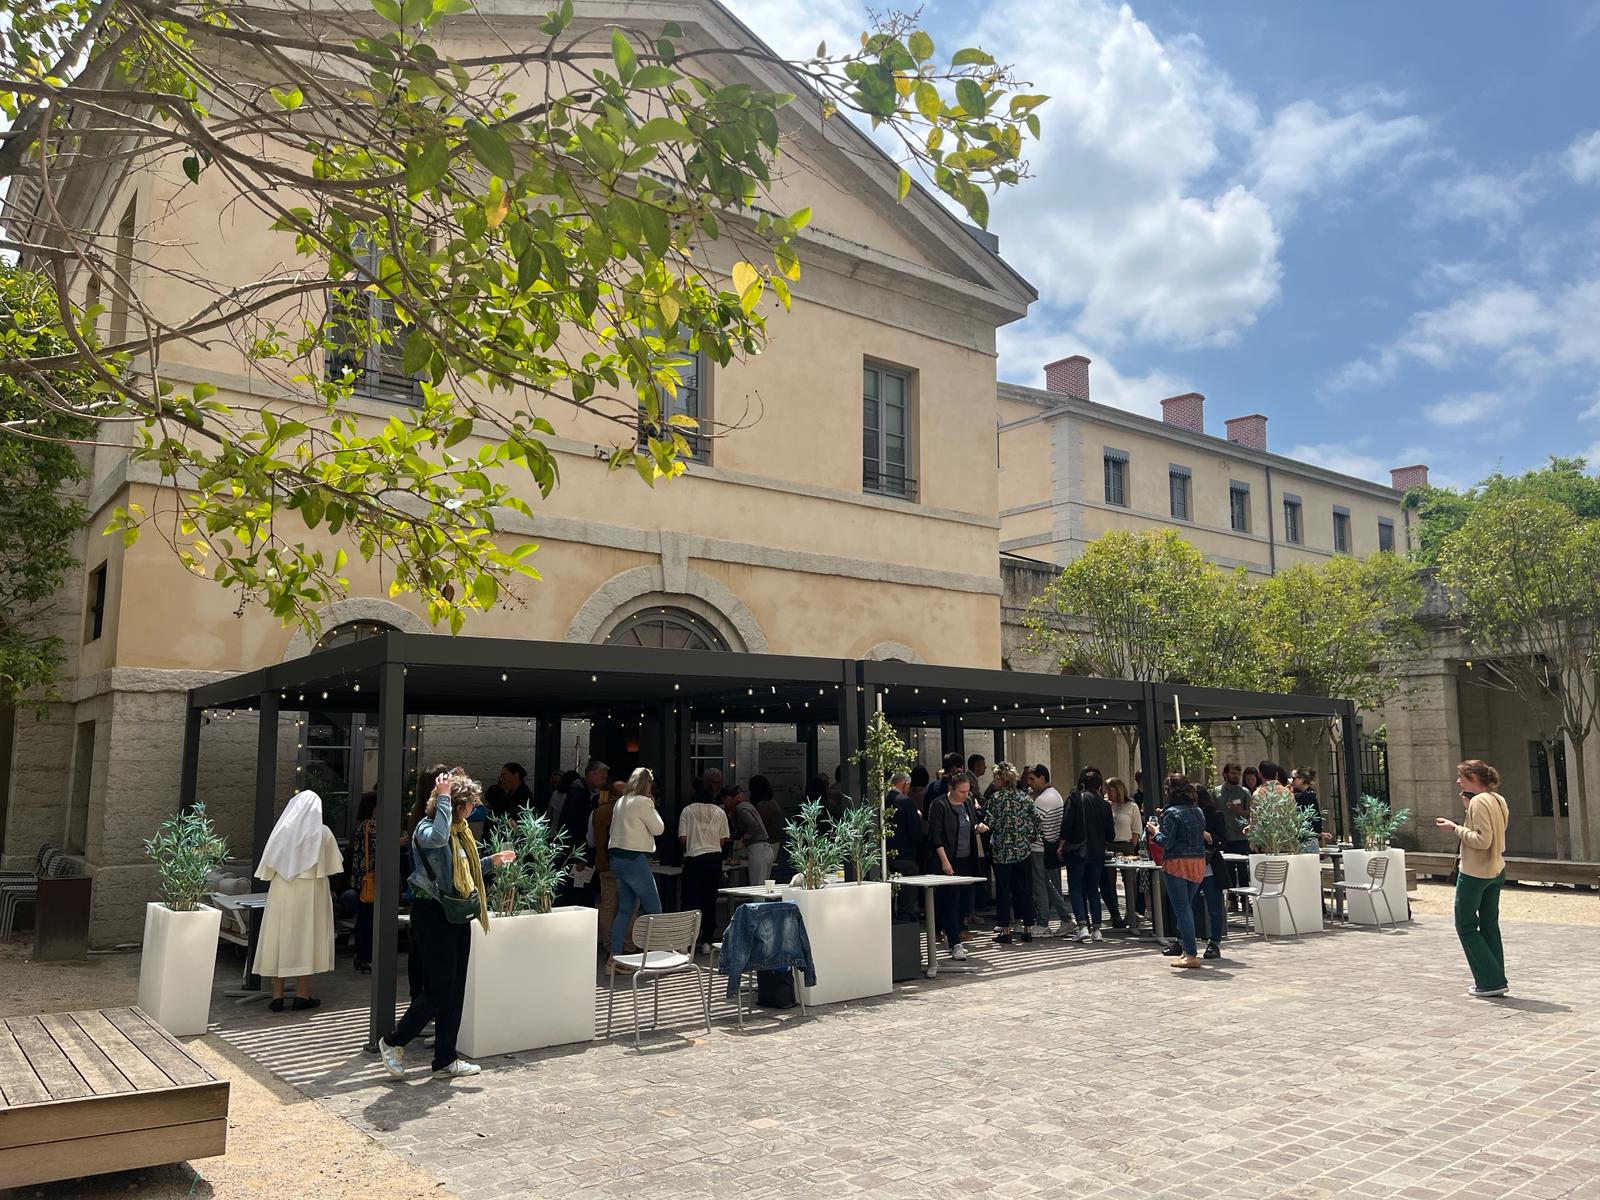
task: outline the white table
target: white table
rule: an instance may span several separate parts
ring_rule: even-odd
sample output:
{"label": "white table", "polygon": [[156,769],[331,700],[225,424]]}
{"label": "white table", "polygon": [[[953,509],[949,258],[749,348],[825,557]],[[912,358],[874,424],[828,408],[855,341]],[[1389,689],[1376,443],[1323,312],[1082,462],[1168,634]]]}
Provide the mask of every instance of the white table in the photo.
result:
{"label": "white table", "polygon": [[783,899],[782,889],[775,884],[770,891],[764,887],[755,885],[738,886],[719,888],[719,894],[738,898],[750,901],[779,901]]}
{"label": "white table", "polygon": [[240,988],[224,990],[225,997],[234,999],[237,1006],[270,997],[270,992],[258,986],[250,986],[253,978],[259,986],[260,978],[254,972],[254,962],[261,922],[268,899],[268,892],[241,894],[209,893],[207,901],[229,915],[243,919],[247,923],[248,933],[245,944],[246,954],[242,979]]}
{"label": "white table", "polygon": [[894,877],[889,882],[902,886],[919,887],[924,889],[926,916],[926,945],[924,957],[924,974],[929,979],[936,978],[939,969],[937,958],[937,931],[935,907],[935,890],[940,887],[978,884],[987,882],[987,878],[937,874]]}
{"label": "white table", "polygon": [[[1108,860],[1106,865],[1113,870],[1147,871],[1152,873],[1150,905],[1151,911],[1152,935],[1155,940],[1164,944],[1166,940],[1162,904],[1163,898],[1162,871],[1161,866],[1148,859],[1124,860]],[[1130,912],[1135,908],[1134,901],[1130,897],[1129,902]]]}

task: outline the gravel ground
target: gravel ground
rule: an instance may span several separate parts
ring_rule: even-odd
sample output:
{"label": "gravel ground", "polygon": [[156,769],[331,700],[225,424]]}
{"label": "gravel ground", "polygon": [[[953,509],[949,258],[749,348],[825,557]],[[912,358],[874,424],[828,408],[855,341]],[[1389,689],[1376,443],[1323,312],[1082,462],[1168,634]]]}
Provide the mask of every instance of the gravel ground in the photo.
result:
{"label": "gravel ground", "polygon": [[[1600,892],[1532,884],[1509,884],[1502,891],[1500,913],[1503,921],[1525,921],[1551,924],[1600,925]],[[1453,913],[1453,884],[1425,880],[1418,882],[1418,890],[1411,895],[1413,908],[1417,913],[1449,916]]]}
{"label": "gravel ground", "polygon": [[[340,1200],[382,1196],[382,1200],[448,1200],[452,1195],[432,1177],[249,1060],[219,1038],[211,1035],[184,1040],[188,1050],[216,1076],[230,1080],[228,1151],[226,1156],[0,1192],[8,1200],[104,1200],[134,1196],[158,1200],[208,1196],[225,1200],[258,1200],[263,1197],[312,1197]],[[27,960],[27,942],[0,943],[0,1016],[110,1007],[135,1003],[139,957],[136,953],[93,955],[84,963],[33,964]]]}

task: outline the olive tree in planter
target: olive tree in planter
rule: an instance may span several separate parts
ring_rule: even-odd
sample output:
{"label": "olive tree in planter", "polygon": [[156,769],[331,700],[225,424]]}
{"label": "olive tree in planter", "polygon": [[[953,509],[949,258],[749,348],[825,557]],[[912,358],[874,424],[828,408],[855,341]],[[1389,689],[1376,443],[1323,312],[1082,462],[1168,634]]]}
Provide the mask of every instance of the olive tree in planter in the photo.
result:
{"label": "olive tree in planter", "polygon": [[843,836],[858,837],[848,818],[838,826],[828,826],[821,803],[809,800],[801,807],[799,818],[786,824],[789,852],[803,886],[784,888],[784,898],[796,904],[806,925],[816,971],[817,985],[802,989],[805,1004],[824,1004],[891,992],[891,891],[889,883],[830,884],[827,877],[839,871],[847,854]]}
{"label": "olive tree in planter", "polygon": [[[900,737],[881,711],[873,713],[868,723],[863,747],[849,758],[853,764],[862,764],[865,768],[868,808],[876,811],[876,847],[880,878],[888,878],[887,845],[893,829],[893,812],[887,807],[886,794],[889,779],[898,772],[909,771],[915,762],[915,753]],[[867,878],[859,858],[855,869],[858,880]]]}
{"label": "olive tree in planter", "polygon": [[[1319,931],[1322,927],[1321,880],[1320,857],[1314,852],[1306,853],[1301,850],[1308,839],[1315,839],[1310,814],[1299,807],[1292,792],[1280,784],[1259,795],[1252,802],[1247,832],[1253,851],[1249,858],[1253,881],[1260,863],[1269,859],[1282,859],[1289,865],[1285,891],[1293,917],[1293,928],[1300,932]],[[1291,924],[1280,903],[1268,902],[1259,906],[1258,917],[1266,934],[1283,935],[1292,932]]]}
{"label": "olive tree in planter", "polygon": [[207,818],[203,804],[198,804],[167,819],[143,845],[157,868],[162,901],[147,904],[140,968],[138,1005],[169,1033],[183,1037],[206,1032],[222,910],[202,903],[208,875],[227,858],[227,846]]}
{"label": "olive tree in planter", "polygon": [[574,854],[566,845],[564,832],[552,832],[548,819],[525,806],[514,817],[495,820],[489,838],[491,852],[510,850],[517,856],[487,878],[489,910],[488,929],[476,921],[471,928],[472,944],[459,1042],[463,1054],[480,1057],[593,1039],[595,1031],[593,997],[597,912],[589,907],[553,907],[554,896],[571,871]]}
{"label": "olive tree in planter", "polygon": [[1362,844],[1360,849],[1345,850],[1343,858],[1345,879],[1357,885],[1368,882],[1368,864],[1375,857],[1386,857],[1389,862],[1382,890],[1388,907],[1366,894],[1352,891],[1347,897],[1350,921],[1359,924],[1373,924],[1409,918],[1405,850],[1389,845],[1395,833],[1409,818],[1409,809],[1392,810],[1389,804],[1377,797],[1364,795],[1356,811],[1353,824]]}

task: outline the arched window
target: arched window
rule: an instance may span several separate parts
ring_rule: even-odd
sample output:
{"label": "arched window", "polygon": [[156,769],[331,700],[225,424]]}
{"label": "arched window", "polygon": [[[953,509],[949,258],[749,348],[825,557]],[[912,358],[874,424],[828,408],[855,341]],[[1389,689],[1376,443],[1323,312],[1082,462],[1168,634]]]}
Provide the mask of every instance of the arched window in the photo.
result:
{"label": "arched window", "polygon": [[384,622],[365,620],[343,622],[325,630],[314,645],[313,652],[348,644],[393,631],[394,627]]}
{"label": "arched window", "polygon": [[704,619],[682,608],[662,606],[651,606],[627,617],[616,626],[606,638],[607,644],[677,649],[728,651],[730,647],[720,632]]}

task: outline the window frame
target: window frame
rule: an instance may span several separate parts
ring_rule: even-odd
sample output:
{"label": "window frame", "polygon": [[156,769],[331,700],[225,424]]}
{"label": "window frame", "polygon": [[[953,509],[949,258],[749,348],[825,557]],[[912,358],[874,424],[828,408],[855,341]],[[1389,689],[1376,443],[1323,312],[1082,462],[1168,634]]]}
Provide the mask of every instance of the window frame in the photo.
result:
{"label": "window frame", "polygon": [[1230,479],[1229,488],[1229,516],[1231,530],[1236,533],[1251,534],[1251,512],[1250,499],[1251,493],[1249,483]]}
{"label": "window frame", "polygon": [[1332,544],[1334,553],[1348,554],[1353,552],[1353,533],[1349,508],[1334,506],[1332,510]]}
{"label": "window frame", "polygon": [[[1111,447],[1103,447],[1104,502],[1108,505],[1123,508],[1131,508],[1131,480],[1130,455],[1125,451]],[[1113,495],[1113,484],[1118,495]]]}
{"label": "window frame", "polygon": [[104,635],[105,616],[108,582],[108,560],[103,560],[88,573],[85,615],[84,644],[88,644],[100,640]]}
{"label": "window frame", "polygon": [[134,247],[137,236],[137,196],[130,198],[119,218],[114,236],[112,266],[113,272],[111,301],[109,306],[107,344],[115,346],[128,340],[132,329],[131,277],[134,264]]}
{"label": "window frame", "polygon": [[[695,399],[696,412],[681,414],[693,417],[698,424],[695,430],[665,426],[666,433],[677,433],[689,445],[688,461],[706,465],[712,465],[713,443],[708,431],[710,427],[710,399],[707,386],[709,375],[709,361],[703,350],[682,351],[681,357],[689,360],[693,365],[695,383],[692,389]],[[658,393],[663,421],[673,413],[685,390],[682,378],[686,369],[679,367],[680,379],[677,396],[670,396],[658,388]],[[642,401],[639,407],[639,442],[642,449],[653,429],[647,420],[645,407]]]}
{"label": "window frame", "polygon": [[1189,468],[1178,464],[1169,464],[1169,513],[1172,519],[1193,524],[1194,518],[1192,472]]}
{"label": "window frame", "polygon": [[1392,519],[1378,518],[1378,552],[1395,552],[1395,523]]}
{"label": "window frame", "polygon": [[[918,484],[912,469],[916,451],[913,435],[916,373],[906,368],[868,358],[862,363],[862,487],[865,494],[916,502],[918,498]],[[891,406],[885,393],[884,379],[899,381],[901,425],[899,435],[889,432],[887,419]],[[889,438],[900,438],[902,461],[897,465],[889,461]],[[875,442],[875,457],[869,459],[867,452],[868,438]],[[873,407],[874,425],[868,425],[868,407]]]}
{"label": "window frame", "polygon": [[1303,546],[1305,542],[1304,509],[1302,498],[1296,494],[1285,493],[1283,497],[1283,513],[1284,543],[1290,545]]}
{"label": "window frame", "polygon": [[384,365],[385,354],[397,362],[403,357],[405,325],[394,311],[392,299],[378,292],[367,290],[365,285],[375,280],[379,253],[369,248],[360,255],[354,286],[339,286],[329,290],[326,322],[329,341],[333,341],[334,330],[347,319],[341,309],[365,307],[364,320],[373,326],[384,325],[392,329],[390,346],[386,347],[374,339],[366,340],[357,351],[353,335],[349,346],[328,344],[325,348],[325,374],[330,381],[336,381],[336,371],[347,364],[354,378],[351,384],[352,396],[417,408],[422,403],[421,380],[417,375],[406,376],[402,370],[388,370]]}

